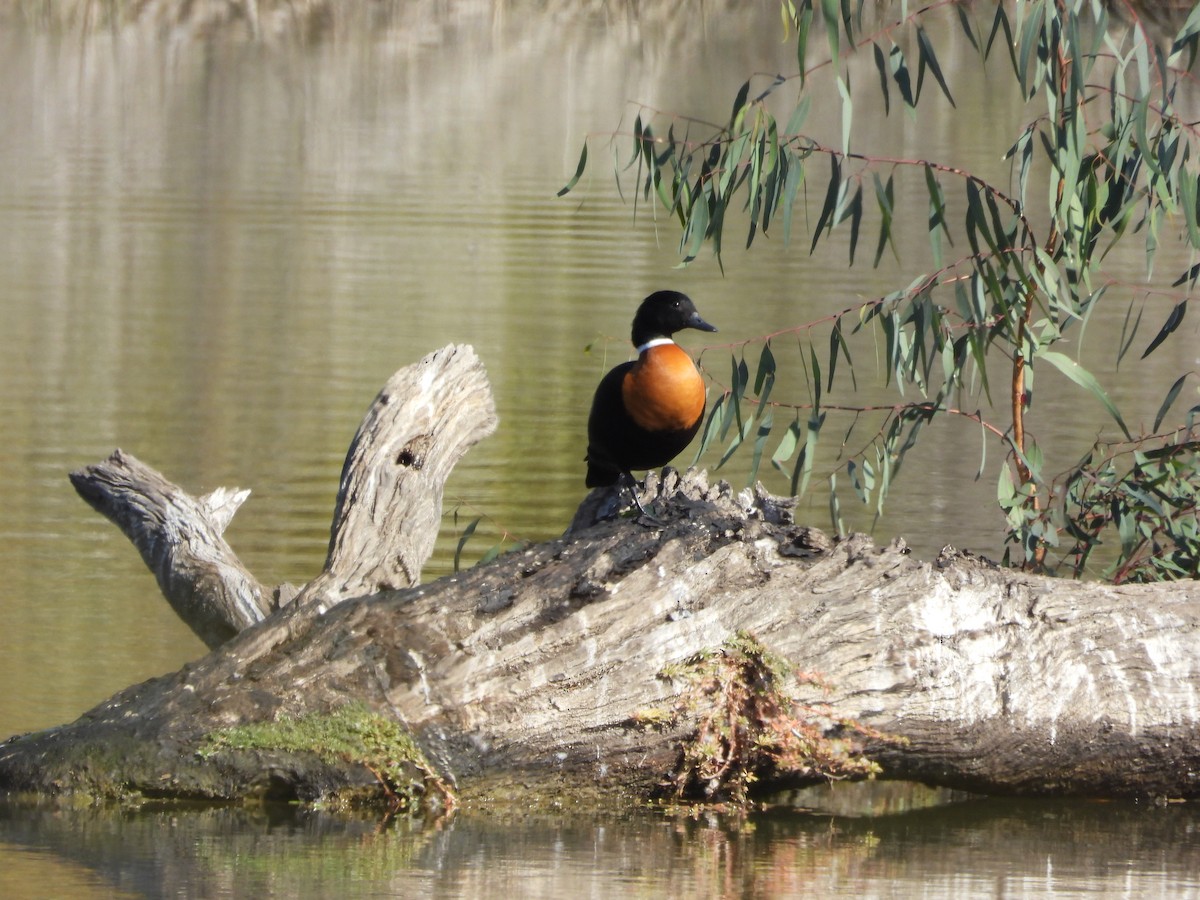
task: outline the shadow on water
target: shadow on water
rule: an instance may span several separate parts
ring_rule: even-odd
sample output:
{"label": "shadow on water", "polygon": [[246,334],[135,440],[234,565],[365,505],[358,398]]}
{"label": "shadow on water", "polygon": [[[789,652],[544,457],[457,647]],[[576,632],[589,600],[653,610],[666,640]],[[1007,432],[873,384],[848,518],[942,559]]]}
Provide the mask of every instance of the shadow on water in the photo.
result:
{"label": "shadow on water", "polygon": [[692,818],[643,813],[614,818],[581,813],[509,815],[472,811],[438,823],[349,819],[287,807],[145,810],[134,812],[10,805],[0,807],[0,867],[7,869],[19,858],[39,857],[46,872],[67,871],[96,891],[141,896],[409,896],[416,895],[556,897],[627,891],[642,896],[906,896],[918,889],[926,897],[1106,894],[1186,896],[1200,889],[1200,815],[1190,805],[1160,807],[1115,803],[973,799],[892,814],[852,816],[808,813],[782,807],[743,818],[702,813]]}

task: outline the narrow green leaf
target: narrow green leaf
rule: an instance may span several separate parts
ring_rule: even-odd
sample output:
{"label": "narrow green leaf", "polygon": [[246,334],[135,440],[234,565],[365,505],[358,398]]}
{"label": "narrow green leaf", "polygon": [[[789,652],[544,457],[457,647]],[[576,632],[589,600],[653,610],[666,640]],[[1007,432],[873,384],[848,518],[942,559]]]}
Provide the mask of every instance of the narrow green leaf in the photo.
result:
{"label": "narrow green leaf", "polygon": [[729,131],[736,132],[741,130],[741,125],[738,118],[743,117],[751,81],[747,80],[740,88],[735,98],[730,118],[730,122]]}
{"label": "narrow green leaf", "polygon": [[759,402],[759,416],[763,415],[769,408],[768,404],[771,392],[776,379],[776,363],[768,340],[764,345],[757,368],[755,380],[754,390]]}
{"label": "narrow green leaf", "polygon": [[1189,268],[1185,273],[1180,276],[1172,283],[1172,287],[1177,287],[1190,280],[1194,285],[1200,276],[1200,262]]}
{"label": "narrow green leaf", "polygon": [[836,474],[831,474],[829,479],[830,487],[830,513],[832,526],[837,534],[839,538],[845,537],[845,527],[840,512],[840,503],[837,492],[836,485]]}
{"label": "narrow green leaf", "polygon": [[1187,50],[1187,62],[1181,66],[1184,71],[1191,70],[1197,56],[1198,43],[1200,43],[1200,5],[1195,5],[1192,9],[1186,21],[1175,37],[1170,50],[1172,55]]}
{"label": "narrow green leaf", "polygon": [[1157,432],[1161,425],[1170,408],[1178,396],[1184,383],[1191,373],[1185,373],[1176,380],[1167,393],[1156,415],[1152,431]]}
{"label": "narrow green leaf", "polygon": [[765,445],[773,427],[773,416],[769,411],[759,422],[752,455],[751,465],[746,486],[753,486],[758,474]]}
{"label": "narrow green leaf", "polygon": [[939,182],[931,165],[925,165],[925,177],[929,200],[928,226],[931,250],[935,268],[941,269],[943,264],[941,238],[943,234],[950,241],[948,226],[945,217],[945,199]]}
{"label": "narrow green leaf", "polygon": [[633,152],[629,160],[625,166],[626,169],[636,161],[640,163],[642,156],[642,133],[643,127],[640,112],[635,118],[633,129]]}
{"label": "narrow green leaf", "polygon": [[984,241],[993,253],[997,250],[997,242],[991,231],[978,186],[973,180],[967,180],[966,187],[968,206],[966,221],[968,240],[974,253],[979,254],[980,248],[977,239],[977,234],[982,236]]}
{"label": "narrow green leaf", "polygon": [[819,410],[821,401],[822,391],[822,382],[820,366],[815,352],[815,348],[811,343],[809,347],[810,353],[810,362],[813,380],[814,398],[814,412]]}
{"label": "narrow green leaf", "polygon": [[575,173],[566,185],[557,192],[556,196],[561,197],[571,191],[576,185],[580,179],[586,167],[587,155],[587,144],[585,140]]}
{"label": "narrow green leaf", "polygon": [[1148,45],[1145,31],[1139,28],[1132,31],[1134,57],[1138,74],[1138,84],[1149,100],[1150,87],[1152,84],[1149,65]]}
{"label": "narrow green leaf", "polygon": [[754,103],[760,103],[773,93],[779,86],[787,83],[787,79],[782,75],[777,73],[766,88],[761,91],[754,99]]}
{"label": "narrow green leaf", "polygon": [[1133,311],[1133,303],[1131,302],[1127,310],[1123,323],[1121,335],[1119,341],[1119,348],[1117,356],[1117,363],[1118,367],[1134,341],[1144,309],[1144,305],[1138,309],[1138,313],[1131,326],[1129,321]]}
{"label": "narrow green leaf", "polygon": [[954,8],[957,14],[962,28],[969,41],[976,51],[979,51],[979,45],[975,36],[973,27],[965,7],[960,4],[955,4]]}
{"label": "narrow green leaf", "polygon": [[744,359],[740,359],[735,355],[731,355],[731,387],[728,397],[734,414],[732,418],[726,416],[726,421],[721,432],[721,440],[725,440],[730,426],[735,420],[740,430],[744,425],[741,404],[749,380],[748,367]]}
{"label": "narrow green leaf", "polygon": [[834,326],[830,334],[827,390],[832,390],[833,380],[837,365],[840,344],[845,340],[841,333],[841,320],[839,317],[835,322]]}
{"label": "narrow green leaf", "polygon": [[795,452],[798,445],[802,427],[797,417],[790,424],[772,457],[772,464],[782,473],[787,475],[782,464],[789,460]]}
{"label": "narrow green leaf", "polygon": [[808,39],[813,17],[812,7],[806,3],[794,23],[797,29],[796,48],[798,72],[800,73],[801,87],[805,86],[807,74],[806,60]]}
{"label": "narrow green leaf", "polygon": [[821,0],[822,12],[826,27],[826,34],[832,61],[835,71],[839,66],[839,46],[840,40],[839,29],[838,0]]}
{"label": "narrow green leaf", "polygon": [[[899,352],[899,335],[894,315],[890,313],[880,315],[880,320],[885,336],[885,384],[890,384],[893,376],[896,372],[903,354]],[[903,382],[898,381],[898,388],[903,391]]]}
{"label": "narrow green leaf", "polygon": [[890,95],[888,79],[888,66],[882,50],[877,43],[872,43],[874,60],[879,75],[880,87],[883,98],[885,110],[885,116],[890,115]]}
{"label": "narrow green leaf", "polygon": [[825,420],[825,413],[810,417],[807,430],[804,447],[797,462],[796,470],[793,475],[793,485],[796,485],[796,474],[799,473],[799,490],[793,489],[793,494],[797,496],[805,495],[812,472],[820,432]]}
{"label": "narrow green leaf", "polygon": [[1028,177],[1031,170],[1031,165],[1033,158],[1033,150],[1032,131],[1027,133],[1027,137],[1021,151],[1021,156],[1019,174],[1019,183],[1020,191],[1019,198],[1024,205],[1027,200]]}
{"label": "narrow green leaf", "polygon": [[852,130],[853,104],[848,84],[840,75],[837,79],[837,86],[842,102],[842,145],[843,153],[849,155],[851,151],[851,145],[850,141]]}
{"label": "narrow green leaf", "polygon": [[850,215],[851,221],[849,251],[849,265],[853,266],[863,213],[863,190],[860,184],[854,195],[850,205]]}
{"label": "narrow green leaf", "polygon": [[982,476],[986,466],[988,439],[988,434],[982,416],[980,416],[979,426],[980,432],[981,452],[980,463],[975,478],[977,482]]}
{"label": "narrow green leaf", "polygon": [[1151,342],[1143,353],[1141,358],[1144,359],[1152,353],[1172,333],[1176,330],[1183,321],[1189,299],[1185,298],[1175,305],[1161,329]]}
{"label": "narrow green leaf", "polygon": [[830,360],[828,378],[826,390],[831,391],[833,387],[833,380],[837,362],[837,356],[839,349],[846,358],[852,380],[853,389],[857,390],[856,376],[848,345],[842,329],[842,320],[840,316],[836,321],[830,339]]}
{"label": "narrow green leaf", "polygon": [[869,504],[875,483],[875,473],[869,461],[864,459],[859,463],[852,459],[847,462],[847,471],[852,487],[859,499],[864,505]]}
{"label": "narrow green leaf", "polygon": [[1065,355],[1056,351],[1044,350],[1037,354],[1037,358],[1048,362],[1077,384],[1091,392],[1115,420],[1128,440],[1134,440],[1115,405],[1092,374]]}
{"label": "narrow green leaf", "polygon": [[889,53],[889,61],[892,75],[900,91],[904,103],[911,108],[915,107],[910,76],[903,52],[898,45],[894,45]]}
{"label": "narrow green leaf", "polygon": [[995,39],[1002,29],[1004,36],[1003,45],[1007,50],[1014,73],[1017,68],[1017,62],[1015,54],[1015,45],[1006,9],[1004,3],[997,3],[993,22],[984,52],[985,59],[989,57]]}
{"label": "narrow green leaf", "polygon": [[477,517],[465,527],[457,543],[453,561],[453,569],[456,573],[460,571],[461,554],[468,540],[474,533],[482,517]]}
{"label": "narrow green leaf", "polygon": [[767,233],[771,219],[777,208],[780,194],[786,181],[788,164],[788,155],[781,152],[776,121],[770,117],[768,128],[764,168],[766,172],[761,209],[762,232]]}
{"label": "narrow green leaf", "polygon": [[707,198],[701,194],[693,205],[687,218],[687,223],[681,238],[680,251],[685,263],[693,261],[698,254],[709,231],[709,210]]}
{"label": "narrow green leaf", "polygon": [[799,135],[811,107],[812,98],[810,94],[806,94],[799,102],[794,109],[788,121],[785,132],[785,136],[790,137],[794,137]]}
{"label": "narrow green leaf", "polygon": [[782,202],[783,206],[783,237],[786,246],[790,241],[792,218],[796,197],[804,176],[804,167],[802,161],[797,157],[793,157],[790,163],[786,181],[784,187]]}
{"label": "narrow green leaf", "polygon": [[812,243],[810,247],[810,254],[814,251],[822,232],[834,213],[841,184],[839,159],[831,154],[831,175],[823,207],[814,230]]}
{"label": "narrow green leaf", "polygon": [[709,414],[693,464],[698,463],[701,457],[713,440],[714,436],[725,429],[725,407],[728,394],[724,392],[714,404]]}
{"label": "narrow green leaf", "polygon": [[795,465],[794,464],[790,482],[790,495],[796,497],[803,495],[802,482],[805,486],[808,480],[802,478],[802,473],[807,470],[807,462],[808,448],[806,443],[801,449]]}
{"label": "narrow green leaf", "polygon": [[1197,179],[1192,177],[1189,172],[1179,172],[1179,187],[1180,201],[1184,212],[1189,242],[1193,248],[1200,249],[1200,225],[1197,206],[1198,195],[1197,184]]}
{"label": "narrow green leaf", "polygon": [[916,29],[919,50],[922,60],[926,63],[942,91],[952,107],[957,107],[950,92],[928,36],[924,28],[918,25]]}
{"label": "narrow green leaf", "polygon": [[717,464],[717,468],[721,468],[733,455],[737,450],[749,437],[754,428],[754,420],[748,417],[735,432],[726,449]]}
{"label": "narrow green leaf", "polygon": [[[1040,4],[1029,4],[1031,14],[1025,22],[1016,50],[1016,73],[1024,95],[1027,99],[1031,98],[1036,91],[1037,78],[1029,78],[1029,66],[1030,60],[1039,44],[1044,7]],[[1030,81],[1034,83],[1031,87]]]}
{"label": "narrow green leaf", "polygon": [[889,176],[886,186],[882,183],[877,173],[873,173],[875,192],[881,220],[879,237],[872,267],[878,267],[883,252],[887,244],[892,243],[894,255],[898,256],[892,236],[892,223],[894,204],[894,176]]}

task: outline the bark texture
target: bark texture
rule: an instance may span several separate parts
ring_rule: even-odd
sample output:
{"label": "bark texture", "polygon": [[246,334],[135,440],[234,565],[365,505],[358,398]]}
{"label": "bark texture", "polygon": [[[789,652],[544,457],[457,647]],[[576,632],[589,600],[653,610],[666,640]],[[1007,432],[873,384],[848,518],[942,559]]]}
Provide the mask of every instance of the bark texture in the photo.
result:
{"label": "bark texture", "polygon": [[[524,792],[534,785],[644,796],[662,785],[696,723],[688,714],[655,728],[653,711],[675,710],[689,685],[668,673],[746,634],[830,686],[797,694],[802,702],[829,704],[832,714],[817,719],[828,736],[845,734],[838,720],[853,718],[889,736],[865,740],[864,748],[889,777],[992,793],[1199,797],[1200,591],[1195,583],[1122,587],[1056,580],[1003,569],[949,547],[931,562],[913,560],[901,541],[879,549],[862,534],[837,542],[793,519],[790,501],[669,471],[644,489],[659,522],[610,516],[620,493],[605,488],[590,494],[567,535],[430,584],[332,600],[412,574],[368,558],[398,545],[386,536],[351,553],[332,544],[330,570],[305,595],[323,600],[285,606],[179,672],[127,689],[70,725],[0,744],[0,789],[228,800],[264,796],[312,800],[345,790],[383,789],[377,767],[298,748],[212,748],[212,736],[235,726],[327,713],[356,704],[403,724],[436,768],[465,792]],[[403,437],[366,441],[398,480],[429,469],[412,443],[425,434],[459,433],[446,425],[383,428]],[[348,462],[338,521],[355,522],[356,506],[395,503],[401,494],[385,478],[361,489],[357,462]],[[774,784],[806,783],[812,774],[774,771]],[[372,513],[369,527],[388,533],[394,519]]]}
{"label": "bark texture", "polygon": [[243,565],[221,535],[250,491],[222,488],[197,499],[119,448],[108,459],[70,474],[70,479],[80,497],[116,524],[136,547],[170,605],[210,649],[221,644],[245,628],[263,619],[271,609],[271,595]]}
{"label": "bark texture", "polygon": [[324,572],[302,591],[302,599],[332,604],[346,598],[417,585],[422,567],[433,551],[441,519],[444,486],[454,466],[472,446],[495,431],[497,421],[491,389],[481,362],[469,345],[450,345],[397,372],[378,394],[350,446],[343,469],[332,524],[330,546]]}
{"label": "bark texture", "polygon": [[[482,363],[469,345],[450,345],[395,373],[376,397],[349,448],[340,483],[331,530],[330,547],[323,573],[302,590],[302,600],[330,605],[348,597],[419,584],[421,570],[433,549],[441,517],[444,484],[453,468],[469,448],[495,430],[497,422],[492,395]],[[268,591],[243,565],[221,535],[250,491],[222,487],[198,499],[120,448],[106,460],[72,473],[69,478],[82,498],[116,524],[140,552],[174,611],[212,649],[258,621],[295,596],[289,585]]]}

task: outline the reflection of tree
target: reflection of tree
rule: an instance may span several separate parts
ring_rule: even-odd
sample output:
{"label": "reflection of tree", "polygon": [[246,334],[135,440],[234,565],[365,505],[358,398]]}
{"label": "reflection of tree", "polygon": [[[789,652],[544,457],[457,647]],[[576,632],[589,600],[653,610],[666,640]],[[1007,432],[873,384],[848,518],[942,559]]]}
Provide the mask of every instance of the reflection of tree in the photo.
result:
{"label": "reflection of tree", "polygon": [[0,840],[13,845],[48,850],[93,871],[112,887],[155,896],[354,896],[364,894],[488,896],[591,896],[600,883],[634,896],[756,897],[823,896],[857,887],[869,895],[923,885],[937,895],[992,890],[998,881],[1032,890],[1065,885],[1094,890],[1151,877],[1163,892],[1190,880],[1200,868],[1200,844],[1185,837],[1196,830],[1196,813],[1186,807],[1150,808],[1110,804],[977,800],[895,815],[855,818],[802,815],[788,809],[736,818],[705,813],[691,818],[670,818],[648,813],[619,818],[574,814],[515,816],[468,813],[437,827],[400,819],[381,832],[372,820],[349,820],[286,808],[123,813],[95,810],[24,809],[0,815]]}

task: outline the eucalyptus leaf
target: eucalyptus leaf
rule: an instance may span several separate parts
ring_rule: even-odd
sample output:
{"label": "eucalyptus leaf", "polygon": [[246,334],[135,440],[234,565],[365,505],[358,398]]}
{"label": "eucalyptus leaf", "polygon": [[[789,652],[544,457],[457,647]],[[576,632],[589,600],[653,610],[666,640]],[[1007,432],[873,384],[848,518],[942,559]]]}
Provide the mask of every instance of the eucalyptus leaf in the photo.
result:
{"label": "eucalyptus leaf", "polygon": [[1096,397],[1117,423],[1128,440],[1134,439],[1115,405],[1093,375],[1075,361],[1061,353],[1047,350],[1038,354],[1037,358],[1048,362],[1077,384],[1088,390]]}

